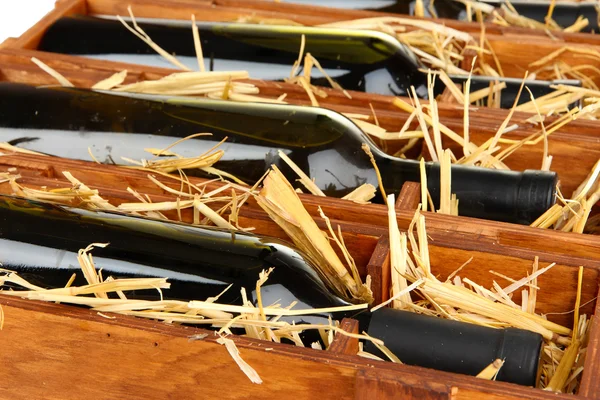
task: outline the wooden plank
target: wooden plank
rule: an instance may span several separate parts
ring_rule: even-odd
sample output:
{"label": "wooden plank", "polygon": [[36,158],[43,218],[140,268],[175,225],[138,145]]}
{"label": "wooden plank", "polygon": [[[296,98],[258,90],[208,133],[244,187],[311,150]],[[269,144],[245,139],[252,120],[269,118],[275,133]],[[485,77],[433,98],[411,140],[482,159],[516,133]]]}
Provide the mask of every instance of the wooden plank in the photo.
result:
{"label": "wooden plank", "polygon": [[396,202],[395,206],[397,210],[409,210],[415,211],[419,205],[421,200],[420,183],[412,182],[406,182],[403,186],[401,191]]}
{"label": "wooden plank", "polygon": [[[364,398],[365,388],[357,377],[360,371],[371,371],[365,377],[380,377],[386,387],[394,379],[393,387],[402,394],[423,386],[435,399],[452,387],[453,398],[478,398],[566,399],[575,397],[554,394],[507,383],[483,381],[476,378],[386,362],[369,360],[359,357],[254,340],[241,337],[232,337],[242,356],[261,376],[263,385],[252,384],[231,358],[224,347],[216,343],[211,331],[161,323],[124,316],[108,319],[82,308],[24,300],[0,295],[0,303],[5,313],[5,324],[2,333],[3,342],[8,344],[0,354],[0,362],[11,367],[0,369],[0,397],[15,399],[47,398],[52,399],[78,399],[82,398],[107,399],[125,397],[135,399],[174,398],[250,398],[267,399],[276,396],[287,398],[292,395],[297,399],[315,399],[315,387],[319,395],[339,399]],[[190,341],[190,336],[208,334],[203,340]]]}
{"label": "wooden plank", "polygon": [[[139,399],[170,398],[202,399],[209,398],[252,398],[265,399],[277,396],[284,398],[292,394],[298,399],[312,399],[318,386],[320,394],[334,398],[351,398],[353,393],[353,369],[336,365],[334,355],[327,354],[333,363],[325,363],[311,357],[311,353],[326,353],[288,346],[236,338],[243,359],[256,369],[264,382],[260,385],[254,384],[244,375],[223,346],[217,345],[213,332],[117,316],[115,320],[108,320],[85,310],[68,307],[53,307],[48,304],[23,304],[19,300],[2,298],[2,303],[6,318],[2,336],[4,345],[0,357],[2,364],[11,368],[0,368],[0,397],[18,399],[44,398],[49,399],[79,399],[83,398],[106,399],[122,398]],[[190,341],[188,337],[196,334],[207,334],[206,339]]]}
{"label": "wooden plank", "polygon": [[385,371],[374,371],[366,369],[361,369],[357,375],[356,380],[356,392],[355,399],[360,400],[379,399],[377,400],[392,399],[400,399],[409,398],[413,399],[436,400],[451,399],[451,393],[449,385],[439,382],[423,382],[415,377],[403,376]]}
{"label": "wooden plank", "polygon": [[367,265],[367,273],[371,278],[371,287],[373,292],[374,304],[379,304],[385,301],[389,298],[390,284],[390,269],[389,246],[389,238],[387,234],[383,234],[380,238]]}
{"label": "wooden plank", "polygon": [[85,0],[62,0],[57,2],[56,3],[55,8],[47,14],[37,23],[29,29],[18,38],[3,43],[3,46],[28,49],[34,49],[38,45],[41,38],[45,32],[56,20],[62,16],[76,14],[87,14],[88,10],[87,9]]}
{"label": "wooden plank", "polygon": [[[579,392],[579,396],[592,399],[600,399],[600,381],[597,376],[597,372],[600,367],[600,303],[596,302],[594,317],[591,321],[591,324],[588,345],[585,356],[584,373],[581,382]],[[600,295],[600,291],[599,289],[598,295]]]}
{"label": "wooden plank", "polygon": [[[357,338],[350,337],[346,335],[340,334],[335,334],[334,339],[327,350],[330,352],[334,353],[352,355],[356,355],[359,349],[359,342]],[[358,321],[352,319],[344,318],[340,324],[340,328],[347,332],[358,334],[359,333],[359,326]]]}

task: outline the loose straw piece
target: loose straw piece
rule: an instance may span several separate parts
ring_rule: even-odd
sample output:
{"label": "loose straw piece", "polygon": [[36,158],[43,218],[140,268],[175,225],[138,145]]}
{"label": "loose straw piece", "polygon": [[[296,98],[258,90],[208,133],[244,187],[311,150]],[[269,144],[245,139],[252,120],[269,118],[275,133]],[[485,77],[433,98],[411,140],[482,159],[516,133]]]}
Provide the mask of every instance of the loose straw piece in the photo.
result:
{"label": "loose straw piece", "polygon": [[500,370],[504,364],[505,361],[500,359],[496,359],[476,376],[478,378],[489,380],[495,380],[496,377]]}
{"label": "loose straw piece", "polygon": [[395,198],[394,194],[390,194],[387,199],[390,251],[391,276],[392,286],[391,292],[393,300],[393,308],[400,309],[408,308],[412,301],[408,290],[406,290],[408,285],[407,281],[405,277],[407,266],[407,247],[406,234],[400,233],[397,221],[395,209]]}
{"label": "loose straw piece", "polygon": [[127,70],[123,70],[114,74],[108,78],[98,82],[92,86],[92,89],[97,90],[110,90],[123,83],[127,76]]}
{"label": "loose straw piece", "polygon": [[414,282],[395,294],[389,299],[372,308],[370,311],[374,312],[381,308],[386,306],[391,303],[401,298],[413,290],[417,288],[426,281],[422,278]]}
{"label": "loose straw piece", "polygon": [[375,197],[376,193],[376,189],[373,185],[369,184],[363,184],[350,193],[343,197],[341,199],[352,201],[359,204],[368,204],[371,199]]}
{"label": "loose straw piece", "polygon": [[205,66],[202,47],[200,39],[198,27],[196,23],[195,15],[193,13],[191,17],[192,23],[192,30],[195,49],[196,54],[199,68],[199,71],[205,72]]}
{"label": "loose straw piece", "polygon": [[376,173],[377,178],[379,187],[381,193],[383,198],[387,200],[387,198],[382,179],[380,172],[370,148],[367,143],[363,143],[361,146],[362,150],[367,154]]}
{"label": "loose straw piece", "polygon": [[262,384],[263,382],[258,373],[247,363],[243,360],[237,347],[234,341],[230,339],[223,336],[221,336],[217,339],[217,343],[224,345],[231,356],[240,368],[245,375],[249,378],[252,383],[258,384]]}
{"label": "loose straw piece", "polygon": [[465,84],[463,104],[463,136],[464,140],[463,149],[463,153],[466,157],[470,154],[470,150],[465,144],[470,143],[469,128],[469,110],[471,101],[470,98],[470,92],[471,80],[474,66],[477,58],[474,56],[468,78]]}
{"label": "loose straw piece", "polygon": [[34,63],[44,71],[57,80],[62,86],[67,87],[73,87],[75,86],[62,75],[35,57],[32,57],[31,60]]}
{"label": "loose straw piece", "polygon": [[133,26],[133,28],[128,25],[120,16],[117,16],[117,19],[132,33],[148,45],[159,54],[168,61],[179,68],[186,71],[190,71],[191,70],[176,59],[176,58],[167,52],[155,43],[143,30],[143,29],[138,26],[132,11],[131,6],[127,7]]}
{"label": "loose straw piece", "polygon": [[299,182],[303,184],[308,191],[312,194],[318,196],[326,196],[317,185],[281,150],[279,150],[278,153],[279,157],[300,177]]}
{"label": "loose straw piece", "polygon": [[421,211],[427,211],[428,193],[427,179],[425,165],[425,161],[422,157],[420,160],[420,179],[421,201]]}

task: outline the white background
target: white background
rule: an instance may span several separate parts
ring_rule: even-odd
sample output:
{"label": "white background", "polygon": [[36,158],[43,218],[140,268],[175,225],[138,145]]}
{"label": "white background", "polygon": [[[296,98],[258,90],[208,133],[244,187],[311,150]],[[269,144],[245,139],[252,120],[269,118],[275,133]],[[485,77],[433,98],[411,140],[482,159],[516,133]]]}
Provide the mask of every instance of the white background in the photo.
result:
{"label": "white background", "polygon": [[42,18],[47,12],[51,11],[54,7],[55,0],[0,0],[0,43],[9,37],[18,37],[26,30]]}

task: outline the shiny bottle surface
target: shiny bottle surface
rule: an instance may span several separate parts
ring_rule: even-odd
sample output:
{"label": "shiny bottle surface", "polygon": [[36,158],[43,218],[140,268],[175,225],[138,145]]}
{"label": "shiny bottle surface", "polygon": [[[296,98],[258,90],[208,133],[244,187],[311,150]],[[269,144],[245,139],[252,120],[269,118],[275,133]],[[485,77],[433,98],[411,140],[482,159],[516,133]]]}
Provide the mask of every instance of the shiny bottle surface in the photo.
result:
{"label": "shiny bottle surface", "polygon": [[[409,15],[415,15],[415,10],[416,0],[281,0],[285,3],[292,3],[302,5],[319,6],[345,9],[368,10]],[[424,10],[424,17],[431,18],[442,18],[464,20],[467,18],[466,11],[464,5],[459,2],[451,0],[423,0]]]}
{"label": "shiny bottle surface", "polygon": [[[285,306],[298,300],[295,310],[346,305],[346,303],[330,293],[311,265],[299,251],[279,240],[247,234],[153,220],[104,212],[87,211],[0,195],[0,258],[3,268],[16,271],[29,282],[42,287],[62,288],[74,272],[79,276],[74,285],[85,284],[77,259],[77,252],[91,243],[110,243],[106,248],[96,248],[92,251],[96,268],[102,269],[104,277],[124,278],[139,277],[167,277],[172,287],[163,291],[164,298],[186,300],[204,299],[220,294],[229,284],[234,285],[219,298],[219,303],[242,304],[240,288],[244,287],[251,301],[256,302],[256,281],[260,271],[273,267],[273,271],[261,290],[263,304],[279,303]],[[384,309],[371,313],[367,311],[358,314],[361,330],[385,340],[386,345],[397,355],[411,364],[474,375],[497,357],[508,358],[499,379],[529,385],[535,378],[542,338],[539,334],[517,330],[494,329],[435,318],[398,310]],[[326,314],[281,319],[300,323],[327,323]],[[160,299],[159,294],[154,289],[127,293],[130,299]],[[356,313],[334,313],[333,318],[339,319]],[[316,339],[309,332],[305,338],[307,344]],[[456,354],[461,351],[472,355],[461,359]],[[432,353],[422,349],[434,348]]]}
{"label": "shiny bottle surface", "polygon": [[[15,271],[32,283],[44,287],[63,287],[74,272],[78,274],[74,285],[86,284],[77,261],[77,252],[93,243],[110,243],[106,248],[93,248],[92,253],[97,269],[102,269],[104,277],[112,276],[116,278],[149,277],[168,278],[172,288],[163,290],[164,299],[202,300],[219,294],[232,283],[234,285],[219,298],[219,302],[227,304],[242,304],[240,288],[246,287],[249,300],[256,301],[256,280],[263,269],[275,268],[261,290],[262,299],[265,304],[279,303],[286,306],[298,300],[297,309],[327,307],[346,304],[343,300],[331,294],[312,266],[298,250],[281,240],[242,233],[159,221],[104,212],[95,212],[53,205],[6,196],[0,196],[0,255],[3,268]],[[131,298],[160,299],[157,290],[127,292]],[[308,316],[306,321],[324,321],[325,316]]]}
{"label": "shiny bottle surface", "polygon": [[[215,166],[253,185],[273,165],[277,165],[292,183],[298,176],[278,157],[279,150],[288,155],[328,196],[341,197],[366,182],[377,186],[377,177],[369,159],[361,148],[362,142],[369,145],[382,174],[384,187],[388,193],[398,193],[406,181],[420,182],[419,162],[391,157],[382,152],[358,127],[342,115],[326,109],[285,105],[239,103],[215,100],[104,93],[72,88],[36,88],[21,84],[0,83],[0,140],[31,150],[73,159],[92,160],[88,150],[101,162],[126,164],[121,157],[136,159],[150,158],[143,148],[164,148],[178,139],[200,132],[212,132],[212,136],[202,136],[182,143],[173,148],[174,152],[190,157],[204,153],[224,138],[229,138],[221,148],[226,153]],[[551,206],[554,200],[556,173],[533,171],[523,173],[470,167],[452,166],[452,190],[457,194],[461,215],[526,223],[534,220]],[[428,163],[426,167],[428,178],[428,188],[435,203],[439,201],[439,164]]]}
{"label": "shiny bottle surface", "polygon": [[[199,30],[207,71],[247,70],[252,78],[277,81],[288,77],[300,50],[302,34],[306,40],[305,53],[310,53],[316,57],[326,72],[346,89],[388,95],[405,95],[412,84],[420,95],[426,97],[426,77],[417,70],[423,66],[413,53],[391,36],[381,32],[316,28],[300,26],[267,26],[251,24],[217,23],[197,23]],[[145,43],[130,32],[118,21],[91,17],[63,17],[51,26],[41,39],[37,49],[50,52],[79,55],[107,60],[163,67],[173,67]],[[198,68],[190,22],[171,20],[148,20],[138,19],[138,25],[160,46],[194,71]],[[322,74],[315,68],[312,73],[314,85],[329,86]]]}
{"label": "shiny bottle surface", "polygon": [[[427,99],[425,68],[415,54],[399,41],[389,35],[377,31],[322,28],[300,26],[282,26],[232,23],[198,23],[203,49],[205,68],[210,71],[247,70],[252,78],[276,81],[289,77],[292,65],[297,61],[302,35],[306,38],[305,53],[310,53],[317,58],[327,74],[339,83],[346,89],[386,95],[406,95],[409,88],[414,85],[417,97]],[[170,63],[126,29],[120,22],[111,19],[90,17],[65,17],[53,24],[42,38],[38,48],[45,51],[78,55],[105,60],[173,68]],[[189,21],[161,19],[138,19],[140,24],[153,40],[174,54],[193,71],[198,67]],[[488,88],[491,80],[504,82],[506,86],[502,93],[500,107],[511,108],[521,85],[521,79],[474,76],[471,80],[471,91]],[[579,80],[559,81],[531,81],[527,84],[537,98],[553,91],[551,84],[566,84],[580,86]],[[313,85],[330,86],[317,67],[311,73]],[[437,78],[434,85],[434,92],[436,96],[443,92],[445,85]],[[463,84],[469,76],[451,75],[452,82]],[[530,101],[528,96],[521,95],[519,103]],[[70,40],[76,34],[78,41]],[[300,66],[298,74],[303,72]]]}

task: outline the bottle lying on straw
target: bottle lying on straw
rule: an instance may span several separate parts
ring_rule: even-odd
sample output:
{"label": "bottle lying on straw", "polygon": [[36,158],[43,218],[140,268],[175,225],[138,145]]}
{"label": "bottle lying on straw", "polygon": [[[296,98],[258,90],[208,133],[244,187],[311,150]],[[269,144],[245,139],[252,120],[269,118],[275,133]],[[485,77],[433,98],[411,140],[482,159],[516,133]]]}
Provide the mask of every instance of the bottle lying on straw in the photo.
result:
{"label": "bottle lying on straw", "polygon": [[[332,111],[320,108],[270,104],[240,103],[206,99],[195,99],[122,93],[105,93],[73,88],[36,88],[21,84],[0,83],[0,140],[25,149],[72,159],[97,160],[109,163],[128,164],[123,158],[140,160],[148,157],[145,148],[164,149],[177,140],[202,132],[210,132],[178,144],[168,150],[186,157],[194,157],[214,150],[223,140],[221,156],[209,172],[228,174],[253,185],[267,172],[271,165],[277,165],[291,182],[297,178],[296,172],[282,159],[288,157],[328,196],[343,197],[366,182],[378,187],[378,178],[369,158],[361,148],[365,142],[381,173],[382,185],[387,193],[399,193],[406,181],[420,182],[420,167],[417,161],[395,158],[384,153],[350,120]],[[451,169],[452,191],[458,198],[460,215],[519,223],[530,224],[554,204],[557,178],[556,173],[530,170],[519,172],[453,165]],[[437,209],[440,196],[440,166],[436,163],[426,163],[427,187]],[[189,173],[205,174],[206,168],[185,171]],[[167,173],[178,170],[174,167],[163,171]],[[163,153],[161,159],[172,153]]]}
{"label": "bottle lying on straw", "polygon": [[[416,95],[421,98],[428,98],[426,67],[409,47],[388,34],[371,30],[339,29],[299,26],[284,26],[229,23],[197,23],[203,56],[199,66],[189,21],[173,20],[137,19],[139,31],[128,31],[120,21],[94,17],[72,16],[59,19],[49,28],[41,39],[38,49],[49,52],[84,56],[98,59],[161,67],[175,66],[184,70],[220,71],[247,70],[251,78],[275,81],[295,78],[298,73],[309,74],[308,85],[325,86],[332,84],[335,88],[387,95],[409,95],[411,85],[415,88]],[[478,89],[488,87],[491,81],[505,84],[506,88],[502,91],[502,107],[511,108],[521,85],[521,80],[501,77],[486,77],[472,76],[472,87]],[[551,85],[565,82],[536,81],[531,79],[528,83],[536,98],[552,92]],[[305,54],[310,54],[317,70],[311,73],[298,64]],[[449,78],[456,83],[464,83],[468,78],[466,71],[463,75],[450,73]],[[435,95],[442,94],[446,84],[436,79]],[[162,51],[178,55],[165,58],[156,52],[156,46]],[[567,82],[572,85],[581,84],[577,80]],[[139,39],[141,31],[145,34],[146,40]],[[149,37],[152,41],[152,46],[147,45]],[[523,102],[528,101],[527,96],[522,96]],[[77,41],[69,40],[76,35]]]}
{"label": "bottle lying on straw", "polygon": [[[465,374],[476,375],[497,359],[506,360],[496,378],[524,385],[535,385],[543,336],[536,333],[515,329],[495,329],[420,315],[409,312],[382,308],[372,313],[366,310],[367,304],[352,305],[330,292],[312,264],[303,253],[280,240],[243,233],[166,222],[105,212],[88,211],[0,195],[0,218],[3,228],[0,232],[0,250],[3,267],[0,283],[13,290],[2,293],[33,299],[91,306],[102,312],[120,312],[143,317],[229,329],[244,328],[248,333],[255,329],[273,329],[273,335],[311,340],[303,331],[325,327],[334,328],[328,318],[358,317],[361,331],[367,332],[375,347],[391,353],[407,363]],[[233,318],[235,312],[247,318]],[[247,314],[255,315],[259,318],[249,319]]]}

